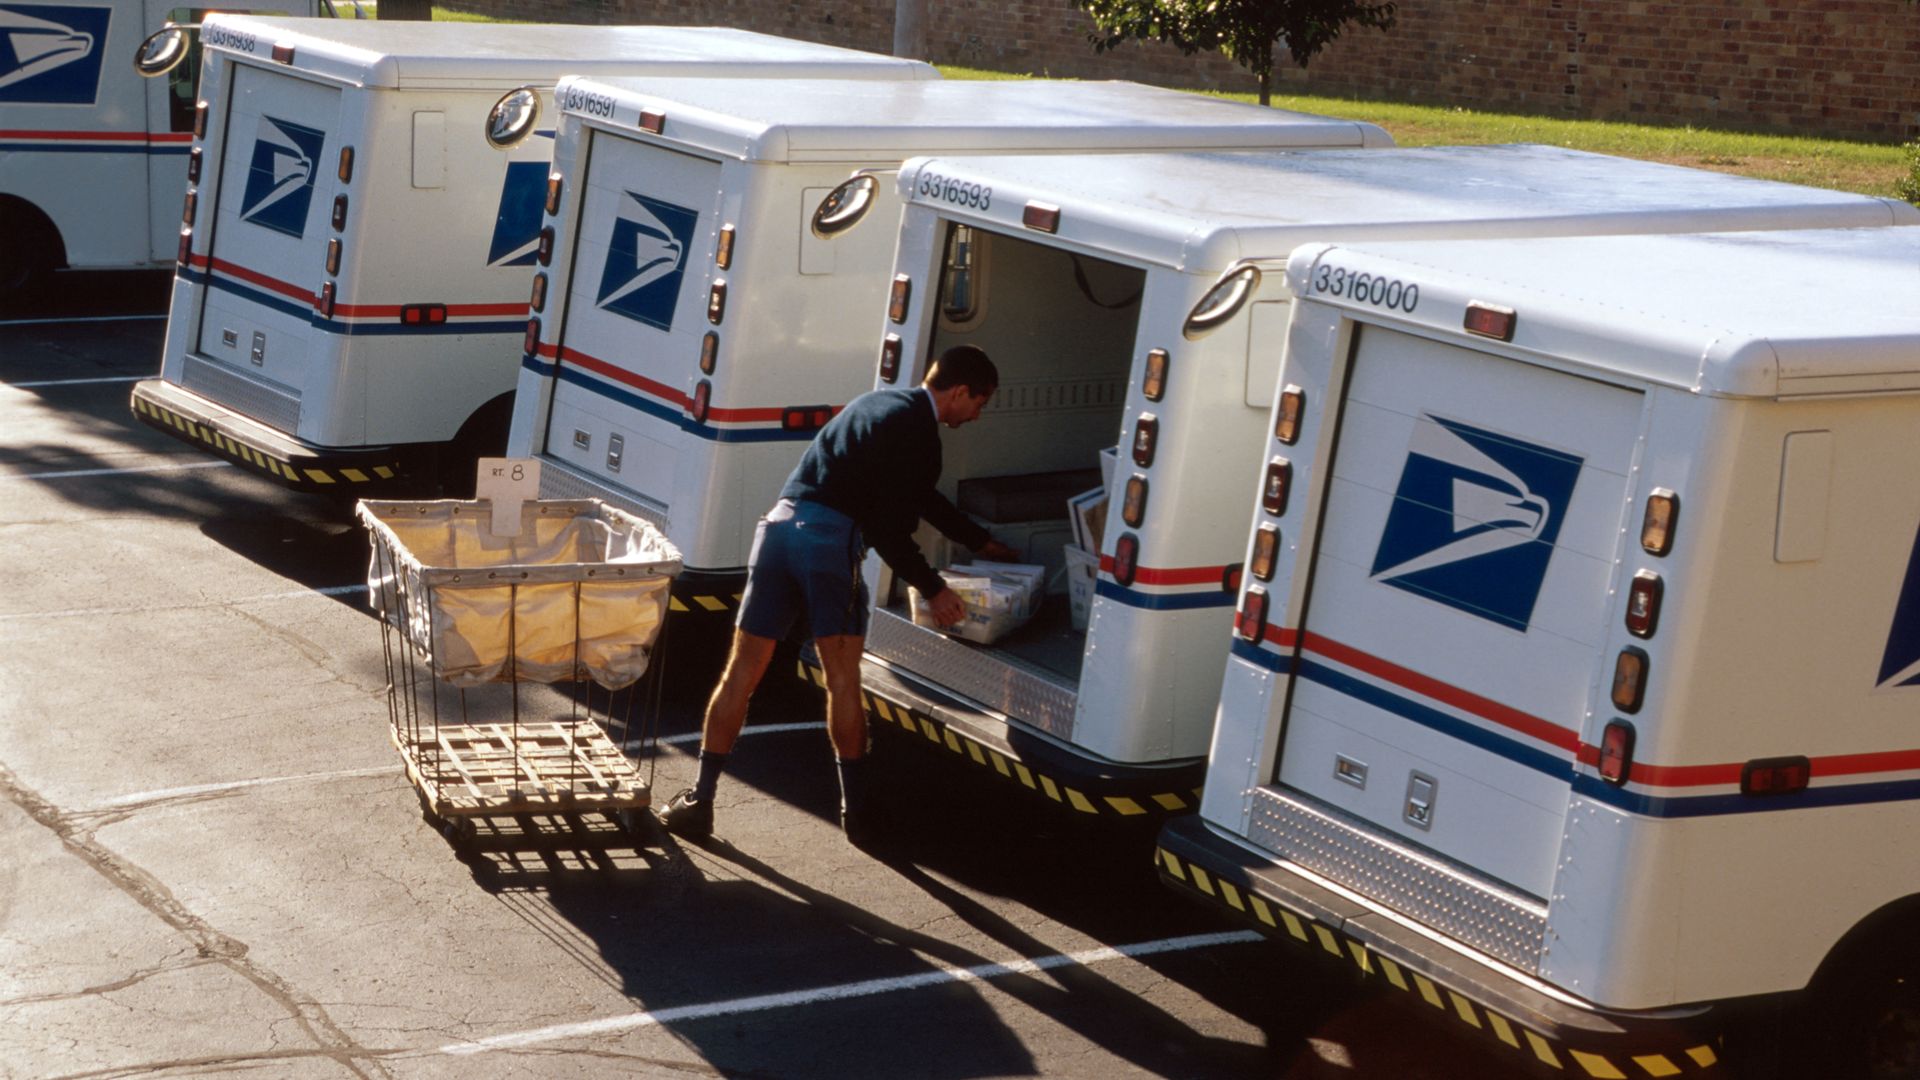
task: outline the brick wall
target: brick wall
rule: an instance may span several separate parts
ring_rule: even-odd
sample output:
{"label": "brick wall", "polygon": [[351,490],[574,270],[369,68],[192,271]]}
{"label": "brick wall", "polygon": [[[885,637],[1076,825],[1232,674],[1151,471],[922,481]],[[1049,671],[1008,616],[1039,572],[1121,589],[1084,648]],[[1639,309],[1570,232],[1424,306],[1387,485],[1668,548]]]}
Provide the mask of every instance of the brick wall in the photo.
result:
{"label": "brick wall", "polygon": [[[1282,54],[1275,90],[1446,104],[1488,110],[1882,139],[1907,138],[1920,131],[1920,6],[1897,0],[1789,0],[1775,7],[1746,0],[1405,0],[1392,32],[1352,29],[1302,72]],[[1124,78],[1173,86],[1252,91],[1253,78],[1218,54],[1189,57],[1161,44],[1131,44],[1097,55],[1089,43],[1092,21],[1069,0],[1022,0],[953,4],[929,0],[928,41],[932,61],[1059,77]],[[544,21],[731,26],[883,53],[891,50],[893,0],[451,0],[454,7]]]}

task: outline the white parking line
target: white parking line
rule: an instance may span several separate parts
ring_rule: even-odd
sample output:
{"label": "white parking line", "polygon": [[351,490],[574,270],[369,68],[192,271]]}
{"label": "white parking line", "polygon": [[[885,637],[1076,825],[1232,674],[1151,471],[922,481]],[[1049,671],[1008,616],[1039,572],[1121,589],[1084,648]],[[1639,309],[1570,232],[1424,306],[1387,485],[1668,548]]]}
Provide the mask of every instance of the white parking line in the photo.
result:
{"label": "white parking line", "polygon": [[149,376],[115,376],[111,377],[94,377],[31,381],[1,384],[12,389],[26,389],[107,383],[118,383],[138,381]]}
{"label": "white parking line", "polygon": [[42,619],[136,614],[159,611],[175,611],[224,607],[252,603],[309,598],[317,596],[327,597],[366,592],[365,584],[350,585],[314,588],[220,600],[210,600],[194,603],[85,608],[9,613],[0,613],[0,622]]}
{"label": "white parking line", "polygon": [[167,472],[200,469],[232,467],[231,463],[223,461],[203,461],[154,466],[101,469],[66,470],[0,476],[0,480],[36,480]]}
{"label": "white parking line", "polygon": [[644,1027],[845,1000],[949,984],[991,980],[1011,975],[1024,975],[1065,967],[1084,967],[1117,960],[1261,941],[1261,936],[1251,930],[1192,935],[1042,957],[962,967],[940,966],[937,970],[906,976],[871,980],[725,1001],[639,1012],[588,1021],[555,1025],[443,1046],[436,1052],[446,1055],[473,1055],[583,1037],[611,1034]]}
{"label": "white parking line", "polygon": [[163,320],[168,317],[166,313],[144,314],[59,318],[39,318],[0,320],[0,326],[17,326],[111,322],[154,320]]}

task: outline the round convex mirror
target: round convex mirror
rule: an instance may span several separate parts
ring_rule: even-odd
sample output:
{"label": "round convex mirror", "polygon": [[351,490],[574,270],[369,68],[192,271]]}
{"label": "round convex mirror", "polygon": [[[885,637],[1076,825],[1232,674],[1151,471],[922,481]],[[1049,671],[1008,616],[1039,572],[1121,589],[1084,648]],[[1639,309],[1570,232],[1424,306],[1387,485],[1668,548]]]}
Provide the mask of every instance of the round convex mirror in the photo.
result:
{"label": "round convex mirror", "polygon": [[187,28],[175,25],[169,25],[146,37],[137,49],[133,61],[136,70],[142,77],[154,77],[168,73],[188,55]]}
{"label": "round convex mirror", "polygon": [[488,144],[498,149],[506,149],[517,145],[532,134],[540,111],[539,94],[533,87],[520,87],[506,94],[496,102],[489,114],[485,134]]}
{"label": "round convex mirror", "polygon": [[852,227],[859,222],[872,207],[878,186],[878,180],[871,174],[860,173],[837,185],[821,202],[811,220],[811,228],[815,235],[824,238],[832,237]]}
{"label": "round convex mirror", "polygon": [[1183,336],[1190,340],[1197,340],[1233,318],[1258,286],[1261,279],[1261,272],[1255,266],[1244,266],[1228,271],[1200,300],[1191,311],[1183,327]]}

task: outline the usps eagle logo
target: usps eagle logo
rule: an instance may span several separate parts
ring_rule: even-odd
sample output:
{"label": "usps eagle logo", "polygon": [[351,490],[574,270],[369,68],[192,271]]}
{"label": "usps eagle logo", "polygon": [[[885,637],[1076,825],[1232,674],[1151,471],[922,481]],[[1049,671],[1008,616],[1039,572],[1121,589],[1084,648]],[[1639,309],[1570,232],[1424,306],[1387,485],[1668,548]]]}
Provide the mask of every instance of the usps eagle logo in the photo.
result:
{"label": "usps eagle logo", "polygon": [[298,239],[303,235],[311,202],[317,167],[325,137],[322,131],[299,124],[262,115],[241,201],[240,214],[241,219]]}
{"label": "usps eagle logo", "polygon": [[92,104],[96,98],[111,10],[105,7],[75,7],[44,5],[0,4],[0,103]]}
{"label": "usps eagle logo", "polygon": [[510,266],[531,265],[535,262],[539,231],[544,209],[549,166],[543,162],[508,162],[488,256],[489,266]]}
{"label": "usps eagle logo", "polygon": [[609,242],[609,250],[595,301],[599,307],[664,331],[670,330],[687,260],[698,219],[697,211],[626,191]]}
{"label": "usps eagle logo", "polygon": [[1417,423],[1370,574],[1373,580],[1414,593],[1524,633],[1528,627],[1583,460],[1580,456],[1430,415]]}
{"label": "usps eagle logo", "polygon": [[1920,687],[1920,534],[1917,534],[1897,603],[1893,622],[1884,652],[1877,683],[1879,689]]}

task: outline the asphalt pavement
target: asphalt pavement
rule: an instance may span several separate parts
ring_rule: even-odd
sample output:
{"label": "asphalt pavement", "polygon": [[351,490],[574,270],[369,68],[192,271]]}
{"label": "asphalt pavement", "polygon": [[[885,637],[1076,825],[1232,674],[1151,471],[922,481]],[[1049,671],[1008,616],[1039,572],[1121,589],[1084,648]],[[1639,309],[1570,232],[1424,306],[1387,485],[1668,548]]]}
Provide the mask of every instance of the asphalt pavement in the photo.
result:
{"label": "asphalt pavement", "polygon": [[[155,274],[64,274],[42,307],[0,319],[0,851],[0,1074],[8,1077],[261,1076],[1238,1077],[1447,1079],[1515,1077],[1506,1058],[1411,1017],[1404,1003],[1193,907],[1156,883],[1147,832],[1103,833],[1059,821],[1049,805],[911,752],[876,755],[890,821],[881,855],[850,848],[837,831],[835,778],[816,697],[789,690],[758,701],[719,798],[716,838],[699,846],[599,819],[507,821],[484,851],[459,850],[424,814],[391,740],[381,632],[366,603],[367,540],[345,501],[290,493],[135,422],[127,407],[132,381],[158,371],[169,279]],[[640,719],[631,748],[659,803],[691,780],[703,686],[671,684],[664,703]],[[569,710],[579,697],[539,688],[530,708]]]}

